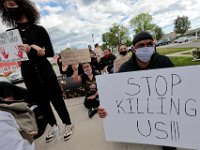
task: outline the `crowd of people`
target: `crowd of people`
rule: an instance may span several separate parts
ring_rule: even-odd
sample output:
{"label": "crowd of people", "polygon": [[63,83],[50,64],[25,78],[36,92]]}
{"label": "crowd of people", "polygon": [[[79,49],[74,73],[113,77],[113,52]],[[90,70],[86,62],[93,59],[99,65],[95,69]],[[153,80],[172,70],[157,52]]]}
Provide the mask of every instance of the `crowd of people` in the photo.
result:
{"label": "crowd of people", "polygon": [[[29,60],[21,62],[22,75],[27,89],[19,88],[6,83],[0,83],[0,88],[1,90],[0,97],[8,101],[12,101],[14,99],[25,99],[27,103],[36,105],[38,109],[40,116],[44,116],[46,121],[51,127],[51,128],[46,137],[46,142],[51,142],[61,131],[58,125],[51,107],[50,101],[64,124],[63,140],[65,141],[71,138],[73,131],[73,125],[71,122],[70,116],[62,96],[62,91],[57,79],[56,75],[52,67],[47,58],[54,56],[53,48],[48,34],[44,27],[37,25],[40,17],[34,3],[28,0],[0,0],[0,10],[2,22],[11,28],[9,30],[18,29],[24,43],[19,45],[20,50],[27,53]],[[57,61],[59,68],[61,74],[68,77],[72,77],[74,81],[81,83],[85,89],[85,94],[84,105],[88,110],[88,117],[92,118],[97,112],[101,118],[105,118],[107,114],[106,110],[100,104],[98,90],[95,76],[99,75],[122,72],[134,71],[160,68],[173,67],[174,65],[168,57],[158,54],[155,50],[154,40],[151,34],[143,31],[137,34],[134,38],[132,44],[132,56],[128,56],[128,49],[125,43],[118,46],[118,50],[120,57],[116,57],[109,48],[102,50],[97,43],[92,50],[92,46],[88,45],[88,49],[91,57],[91,62],[87,62],[80,64],[78,63],[63,65],[61,54]],[[12,130],[5,122],[6,118],[10,118],[9,114],[5,113],[0,110],[0,123],[4,122],[5,126],[4,130]],[[31,143],[27,144],[26,140],[26,149],[34,149],[34,145]],[[163,150],[174,150],[177,148],[163,146]],[[13,126],[15,126],[15,132],[19,129],[12,117]],[[2,142],[8,142],[13,138],[8,136]],[[45,125],[40,130],[42,135],[47,125]],[[13,146],[8,147],[11,149],[17,149],[13,142]],[[0,146],[2,150],[6,148]],[[20,137],[18,140],[23,140]],[[22,146],[18,144],[19,147]]]}

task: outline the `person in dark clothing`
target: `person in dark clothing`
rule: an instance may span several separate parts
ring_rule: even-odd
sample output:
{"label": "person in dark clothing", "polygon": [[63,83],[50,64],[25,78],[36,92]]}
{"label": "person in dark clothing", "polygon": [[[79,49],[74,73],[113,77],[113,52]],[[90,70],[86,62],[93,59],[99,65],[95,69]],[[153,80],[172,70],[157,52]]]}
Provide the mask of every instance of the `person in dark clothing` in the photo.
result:
{"label": "person in dark clothing", "polygon": [[[140,70],[154,69],[161,68],[174,67],[174,65],[167,56],[164,56],[159,54],[155,52],[155,44],[152,35],[149,33],[144,31],[139,33],[134,37],[133,42],[133,50],[132,48],[133,53],[131,58],[129,60],[122,64],[119,70],[119,72],[137,71]],[[103,107],[99,106],[98,111],[99,116],[102,118],[106,117],[107,113],[105,109]],[[176,148],[174,147],[163,146],[162,149],[165,150],[176,150]]]}
{"label": "person in dark clothing", "polygon": [[89,118],[92,118],[97,112],[97,108],[99,105],[98,90],[97,90],[95,74],[96,75],[98,74],[92,70],[92,67],[90,63],[83,63],[82,65],[84,72],[83,74],[79,75],[78,74],[78,64],[73,64],[73,71],[74,69],[73,79],[78,82],[81,82],[85,89],[85,97],[84,104],[85,106],[88,110],[88,114]]}
{"label": "person in dark clothing", "polygon": [[17,86],[12,83],[6,82],[1,81],[0,84],[0,97],[1,97],[6,100],[20,100],[24,99],[26,102],[30,104],[30,103],[34,103],[33,99],[32,101],[30,96],[31,95],[29,95],[27,90],[24,88]]}
{"label": "person in dark clothing", "polygon": [[108,48],[104,50],[104,55],[101,59],[99,63],[99,67],[101,71],[102,69],[102,73],[113,73],[113,69],[114,61],[116,58],[117,57],[113,54],[112,54],[110,49]]}
{"label": "person in dark clothing", "polygon": [[[134,71],[140,70],[153,69],[160,68],[173,67],[174,65],[170,60],[169,58],[163,55],[161,55],[157,53],[152,54],[151,59],[151,61],[150,62],[142,63],[133,52],[132,58],[131,58],[120,67],[119,72],[123,72]],[[144,65],[139,65],[139,63],[141,63]]]}
{"label": "person in dark clothing", "polygon": [[23,42],[24,43],[18,46],[20,50],[26,52],[28,56],[29,60],[27,61],[23,61],[21,65],[21,69],[25,84],[29,92],[44,115],[47,118],[48,122],[52,127],[46,138],[46,142],[52,141],[55,136],[60,132],[55,117],[51,108],[50,103],[51,102],[60,117],[62,121],[65,126],[64,140],[68,140],[72,135],[72,130],[73,126],[71,123],[70,117],[62,96],[62,92],[60,87],[55,73],[50,63],[47,59],[47,57],[53,57],[54,53],[50,38],[47,32],[44,27],[37,25],[39,18],[39,14],[33,2],[26,0],[0,0],[0,10],[2,22],[10,27],[14,27],[14,29],[18,29]]}
{"label": "person in dark clothing", "polygon": [[15,84],[7,82],[0,82],[0,98],[3,98],[5,100],[23,100],[27,103],[30,108],[34,113],[38,129],[38,133],[34,136],[34,139],[36,139],[40,137],[44,132],[48,123],[47,122],[46,117],[41,114],[41,110],[35,104],[34,100],[33,100],[28,92],[29,91],[25,88],[17,86]]}

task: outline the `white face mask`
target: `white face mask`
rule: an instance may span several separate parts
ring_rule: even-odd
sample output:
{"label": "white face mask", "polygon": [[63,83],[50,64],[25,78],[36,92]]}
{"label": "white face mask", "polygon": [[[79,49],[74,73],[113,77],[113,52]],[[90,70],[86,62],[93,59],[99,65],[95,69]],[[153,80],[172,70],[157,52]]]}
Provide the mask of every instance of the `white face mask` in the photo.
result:
{"label": "white face mask", "polygon": [[137,58],[143,62],[148,62],[151,58],[151,57],[155,51],[155,48],[153,47],[144,47],[142,48],[137,48],[135,54]]}

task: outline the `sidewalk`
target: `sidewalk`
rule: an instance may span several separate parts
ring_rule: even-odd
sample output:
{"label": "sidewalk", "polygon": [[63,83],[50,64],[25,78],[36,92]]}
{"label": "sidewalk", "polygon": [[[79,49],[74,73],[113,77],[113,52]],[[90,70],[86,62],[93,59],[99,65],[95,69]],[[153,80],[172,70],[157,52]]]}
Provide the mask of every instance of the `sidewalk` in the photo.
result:
{"label": "sidewalk", "polygon": [[[71,116],[71,119],[75,127],[74,129],[74,133],[72,137],[69,141],[66,141],[55,139],[52,142],[48,143],[45,142],[45,137],[50,128],[49,125],[46,130],[47,131],[43,134],[44,135],[35,141],[36,145],[36,150],[161,150],[161,147],[157,146],[145,145],[135,144],[121,143],[109,142],[105,141],[102,120],[98,115],[95,115],[92,119],[88,118],[87,111],[83,104],[84,97],[79,97],[77,98],[69,99],[65,100],[68,109]],[[56,116],[58,123],[60,127],[63,127],[61,121],[57,115],[56,113]],[[186,150],[184,149],[180,149],[180,148],[177,150]]]}
{"label": "sidewalk", "polygon": [[165,55],[167,56],[170,57],[191,57],[192,58],[193,57],[192,54],[193,49],[189,50],[173,53]]}

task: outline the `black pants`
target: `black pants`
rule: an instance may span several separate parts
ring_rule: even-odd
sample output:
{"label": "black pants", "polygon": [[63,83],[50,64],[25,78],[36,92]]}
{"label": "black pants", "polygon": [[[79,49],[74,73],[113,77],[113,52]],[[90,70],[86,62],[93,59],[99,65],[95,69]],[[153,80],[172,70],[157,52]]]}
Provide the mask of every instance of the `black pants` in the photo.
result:
{"label": "black pants", "polygon": [[26,74],[24,80],[28,90],[30,94],[33,98],[44,116],[47,118],[48,123],[52,126],[57,123],[52,109],[50,103],[50,101],[58,114],[63,123],[67,125],[71,124],[71,122],[70,117],[63,98],[62,96],[62,92],[60,86],[56,77],[55,74],[44,75],[43,76],[41,72],[41,75],[29,76],[31,74]]}
{"label": "black pants", "polygon": [[87,109],[96,108],[99,106],[99,100],[97,98],[92,100],[87,100],[87,98],[85,98],[84,103],[84,105]]}

